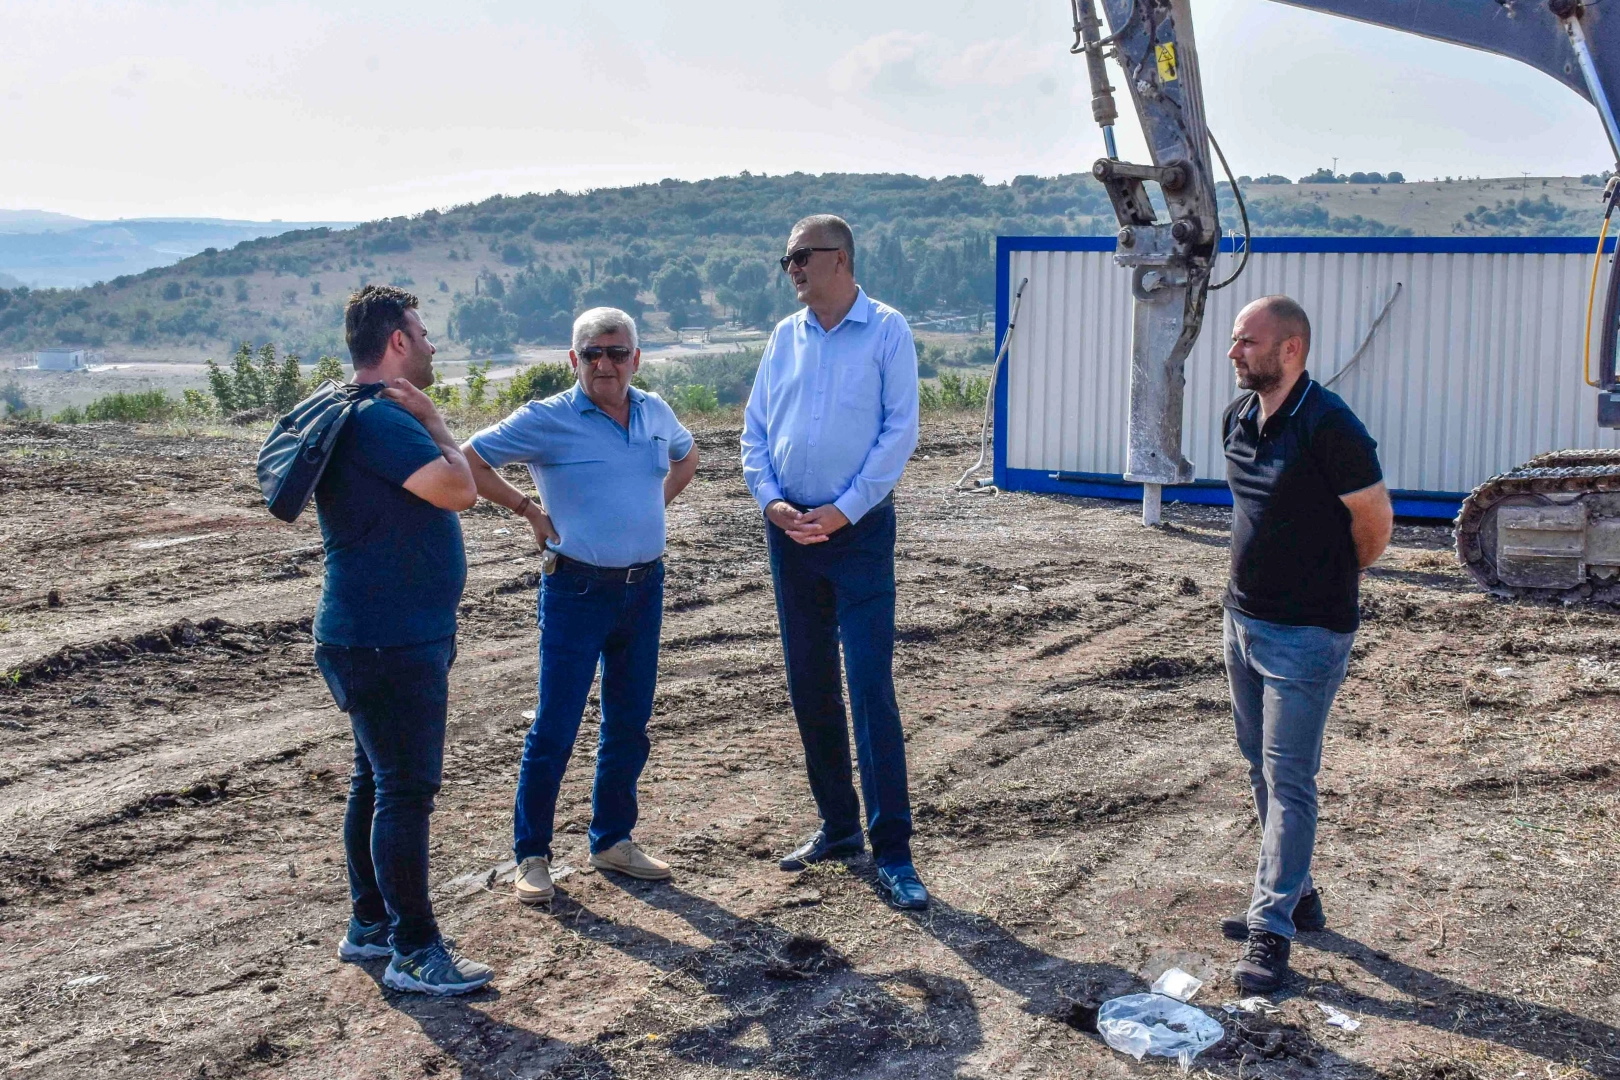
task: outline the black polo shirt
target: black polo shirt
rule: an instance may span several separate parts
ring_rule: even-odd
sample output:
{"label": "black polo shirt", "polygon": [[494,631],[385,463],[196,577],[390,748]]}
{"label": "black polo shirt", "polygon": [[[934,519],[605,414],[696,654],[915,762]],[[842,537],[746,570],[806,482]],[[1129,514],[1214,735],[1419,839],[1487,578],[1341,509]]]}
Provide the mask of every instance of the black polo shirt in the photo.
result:
{"label": "black polo shirt", "polygon": [[1304,372],[1279,409],[1260,427],[1258,394],[1247,391],[1226,408],[1222,422],[1228,481],[1233,497],[1231,576],[1223,606],[1252,618],[1288,625],[1319,626],[1344,634],[1358,628],[1359,563],[1351,531],[1351,516],[1339,497],[1366,488],[1383,480],[1374,440],[1342,399],[1315,382]]}

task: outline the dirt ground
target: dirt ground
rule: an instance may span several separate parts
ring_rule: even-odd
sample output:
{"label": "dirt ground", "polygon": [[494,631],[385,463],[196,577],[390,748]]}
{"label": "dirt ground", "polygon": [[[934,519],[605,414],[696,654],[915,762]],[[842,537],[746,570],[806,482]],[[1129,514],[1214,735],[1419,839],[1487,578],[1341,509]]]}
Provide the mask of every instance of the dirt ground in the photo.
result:
{"label": "dirt ground", "polygon": [[[6,1076],[583,1078],[1173,1076],[1174,1061],[1133,1062],[1082,1030],[1087,1005],[1135,989],[1171,963],[1211,980],[1194,1001],[1224,1018],[1229,1037],[1193,1066],[1223,1077],[1620,1078],[1617,920],[1620,615],[1508,604],[1476,594],[1454,562],[1444,528],[1406,526],[1364,585],[1365,623],[1327,733],[1317,870],[1331,929],[1300,938],[1277,1015],[1225,1017],[1235,946],[1221,939],[1217,919],[1244,906],[1259,838],[1231,728],[1218,648],[1227,512],[1172,505],[1163,529],[1144,530],[1128,504],[1017,494],[954,494],[951,483],[977,452],[976,426],[965,418],[931,421],[897,498],[900,518],[898,690],[908,734],[918,865],[936,900],[927,914],[897,914],[875,896],[869,861],[786,876],[774,863],[816,824],[786,695],[758,514],[741,481],[734,430],[703,430],[699,479],[672,509],[666,628],[639,840],[677,865],[674,883],[647,886],[585,866],[592,740],[589,717],[559,805],[559,898],[549,911],[518,906],[503,879],[516,765],[534,694],[536,560],[531,538],[487,506],[464,516],[470,567],[431,860],[440,921],[462,949],[499,972],[490,990],[441,1002],[384,991],[380,964],[342,965],[334,952],[348,909],[340,836],[351,737],[312,665],[309,628],[322,566],[314,515],[287,527],[265,513],[252,478],[253,434],[230,438],[106,426],[0,425],[0,1073]],[[1361,1020],[1355,1033],[1327,1025],[1325,1004]]]}

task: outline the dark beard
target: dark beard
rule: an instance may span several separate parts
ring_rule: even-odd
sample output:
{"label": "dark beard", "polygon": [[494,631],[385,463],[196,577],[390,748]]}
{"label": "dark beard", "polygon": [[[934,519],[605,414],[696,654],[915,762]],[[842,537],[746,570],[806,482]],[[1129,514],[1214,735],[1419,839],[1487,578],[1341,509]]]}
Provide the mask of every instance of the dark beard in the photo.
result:
{"label": "dark beard", "polygon": [[1263,396],[1279,386],[1283,376],[1282,371],[1278,370],[1263,374],[1251,370],[1247,376],[1239,376],[1237,380],[1239,388],[1253,391]]}
{"label": "dark beard", "polygon": [[1237,381],[1240,389],[1250,390],[1264,395],[1279,387],[1284,375],[1284,367],[1280,355],[1280,344],[1274,344],[1268,353],[1256,358],[1256,362],[1251,364],[1246,375],[1238,374]]}

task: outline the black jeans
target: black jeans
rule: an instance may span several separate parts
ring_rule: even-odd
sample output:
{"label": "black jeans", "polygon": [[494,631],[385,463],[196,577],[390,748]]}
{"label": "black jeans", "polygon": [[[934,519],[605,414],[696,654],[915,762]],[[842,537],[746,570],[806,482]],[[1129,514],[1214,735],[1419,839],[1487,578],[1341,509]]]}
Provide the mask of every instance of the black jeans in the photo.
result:
{"label": "black jeans", "polygon": [[448,673],[455,656],[453,637],[418,645],[382,648],[316,645],[315,658],[339,708],[349,714],[355,741],[355,758],[343,831],[354,917],[364,923],[391,922],[395,952],[411,953],[438,940],[439,934],[429,897],[428,858],[429,818],[441,784],[448,697]]}
{"label": "black jeans", "polygon": [[790,697],[804,747],[810,786],[829,841],[860,833],[861,807],[853,785],[849,727],[844,705],[839,653],[847,671],[856,752],[874,861],[884,867],[910,862],[911,825],[904,738],[893,682],[892,664],[895,636],[894,551],[897,527],[893,505],[885,502],[819,544],[801,545],[767,521],[767,538]]}

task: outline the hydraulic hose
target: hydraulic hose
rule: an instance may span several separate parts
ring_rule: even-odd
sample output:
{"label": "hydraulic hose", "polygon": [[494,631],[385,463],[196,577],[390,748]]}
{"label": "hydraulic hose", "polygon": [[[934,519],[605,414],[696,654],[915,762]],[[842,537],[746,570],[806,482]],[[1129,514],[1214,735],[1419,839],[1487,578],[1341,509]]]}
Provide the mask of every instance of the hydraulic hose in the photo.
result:
{"label": "hydraulic hose", "polygon": [[981,451],[978,460],[964,472],[957,482],[956,487],[959,491],[969,477],[984,465],[988,451],[988,440],[996,393],[997,379],[1002,361],[1006,357],[1015,327],[1023,293],[1029,282],[1027,275],[1022,279],[1014,298],[1007,327],[997,354],[993,362],[987,394],[981,434]]}
{"label": "hydraulic hose", "polygon": [[1590,368],[1591,350],[1591,327],[1599,272],[1604,252],[1604,247],[1612,216],[1620,197],[1620,183],[1611,180],[1609,187],[1607,206],[1603,220],[1593,264],[1586,317],[1583,353],[1583,381],[1590,387],[1603,389],[1599,383],[1592,381]]}

